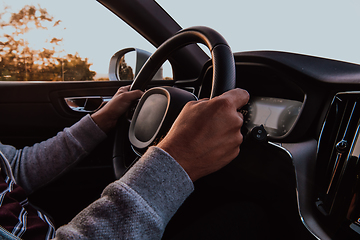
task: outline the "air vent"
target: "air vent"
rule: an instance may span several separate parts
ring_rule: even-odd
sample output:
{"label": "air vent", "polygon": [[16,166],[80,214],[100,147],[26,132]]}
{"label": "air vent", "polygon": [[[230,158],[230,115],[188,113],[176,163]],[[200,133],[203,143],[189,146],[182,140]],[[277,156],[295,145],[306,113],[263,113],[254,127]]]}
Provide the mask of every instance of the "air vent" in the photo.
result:
{"label": "air vent", "polygon": [[356,166],[358,163],[359,152],[355,148],[359,130],[360,108],[360,92],[349,92],[345,93],[340,93],[335,96],[332,103],[322,130],[318,148],[317,176],[318,198],[315,204],[321,212],[326,216],[334,216],[338,219],[339,215],[346,216],[349,206],[354,194],[354,190],[357,180]]}

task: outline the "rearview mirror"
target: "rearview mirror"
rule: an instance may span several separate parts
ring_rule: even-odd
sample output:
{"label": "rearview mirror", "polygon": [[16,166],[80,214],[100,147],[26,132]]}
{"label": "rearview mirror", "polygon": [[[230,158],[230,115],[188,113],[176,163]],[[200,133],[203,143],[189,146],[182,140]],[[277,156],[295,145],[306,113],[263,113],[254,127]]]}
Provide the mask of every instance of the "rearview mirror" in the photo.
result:
{"label": "rearview mirror", "polygon": [[[151,55],[151,53],[141,49],[133,48],[127,48],[119,51],[113,55],[110,61],[109,72],[109,81],[133,80],[137,75],[145,63]],[[153,80],[168,80],[172,79],[172,71],[170,63],[167,61],[157,72],[153,78]],[[166,77],[164,77],[164,65],[166,68]]]}

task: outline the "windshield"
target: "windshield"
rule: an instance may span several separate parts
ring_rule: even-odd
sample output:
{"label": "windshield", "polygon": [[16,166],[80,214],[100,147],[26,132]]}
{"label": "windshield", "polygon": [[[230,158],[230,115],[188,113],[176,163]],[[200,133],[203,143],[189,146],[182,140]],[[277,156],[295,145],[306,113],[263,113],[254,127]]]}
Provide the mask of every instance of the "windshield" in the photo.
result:
{"label": "windshield", "polygon": [[298,1],[276,0],[271,1],[265,0],[250,1],[246,0],[221,0],[216,3],[203,0],[186,0],[178,1],[156,0],[183,28],[199,25],[212,27],[223,35],[228,42],[234,52],[261,50],[278,50],[324,57],[356,63],[360,64],[360,49],[359,44],[360,32],[358,27],[360,23],[360,1],[352,0],[335,1],[331,0],[308,0]]}

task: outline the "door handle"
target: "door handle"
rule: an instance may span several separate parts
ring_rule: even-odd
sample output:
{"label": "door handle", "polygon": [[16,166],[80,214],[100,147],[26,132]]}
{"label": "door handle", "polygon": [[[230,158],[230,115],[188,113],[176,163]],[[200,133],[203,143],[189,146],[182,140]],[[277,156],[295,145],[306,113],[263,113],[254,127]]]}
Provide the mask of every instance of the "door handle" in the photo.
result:
{"label": "door handle", "polygon": [[65,101],[68,107],[72,110],[77,112],[88,113],[92,113],[98,110],[99,109],[109,101],[110,101],[112,97],[110,96],[86,96],[84,97],[72,97],[64,98]]}

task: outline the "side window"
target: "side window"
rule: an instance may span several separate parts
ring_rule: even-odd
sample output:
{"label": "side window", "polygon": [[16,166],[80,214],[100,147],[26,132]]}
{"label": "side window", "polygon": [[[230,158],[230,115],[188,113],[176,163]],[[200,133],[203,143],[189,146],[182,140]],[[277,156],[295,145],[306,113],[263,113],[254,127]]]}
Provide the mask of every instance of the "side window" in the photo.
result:
{"label": "side window", "polygon": [[121,49],[129,47],[140,48],[153,53],[155,48],[121,20],[98,2],[85,0],[72,0],[54,1],[42,0],[30,1],[0,1],[0,81],[109,81],[109,65],[112,55]]}

